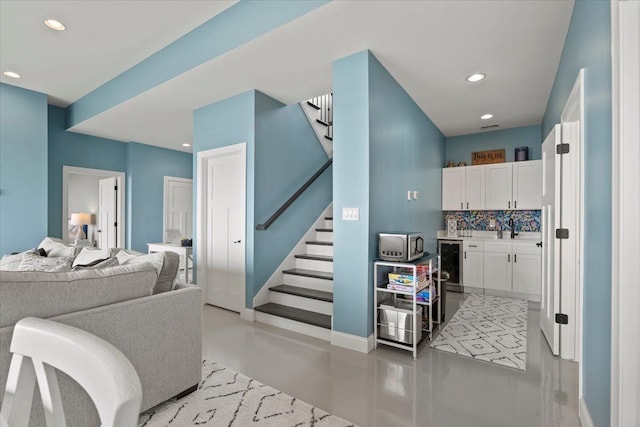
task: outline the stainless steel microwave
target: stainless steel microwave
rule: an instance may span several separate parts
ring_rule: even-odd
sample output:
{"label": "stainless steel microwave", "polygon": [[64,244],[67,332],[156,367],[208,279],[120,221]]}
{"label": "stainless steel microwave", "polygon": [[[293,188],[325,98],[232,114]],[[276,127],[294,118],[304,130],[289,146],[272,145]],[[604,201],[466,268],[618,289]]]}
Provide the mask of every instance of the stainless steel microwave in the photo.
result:
{"label": "stainless steel microwave", "polygon": [[424,254],[424,242],[423,233],[379,233],[379,252],[378,257],[382,260],[389,261],[406,262],[421,258]]}

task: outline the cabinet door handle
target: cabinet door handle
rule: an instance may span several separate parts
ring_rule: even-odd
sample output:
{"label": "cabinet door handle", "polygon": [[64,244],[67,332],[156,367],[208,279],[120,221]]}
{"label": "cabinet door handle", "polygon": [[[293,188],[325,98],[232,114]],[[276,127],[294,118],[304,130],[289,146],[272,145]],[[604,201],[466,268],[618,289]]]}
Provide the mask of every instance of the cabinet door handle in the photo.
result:
{"label": "cabinet door handle", "polygon": [[469,247],[473,248],[477,248],[477,245],[469,245]]}
{"label": "cabinet door handle", "polygon": [[510,262],[510,254],[508,254],[508,262]]}
{"label": "cabinet door handle", "polygon": [[468,258],[467,257],[467,253],[465,250],[464,255],[464,259]]}
{"label": "cabinet door handle", "polygon": [[508,207],[510,210],[510,205],[511,205],[510,201],[508,201]]}
{"label": "cabinet door handle", "polygon": [[517,209],[517,201],[514,201],[514,209]]}
{"label": "cabinet door handle", "polygon": [[463,204],[463,202],[461,202],[461,209],[464,209]]}
{"label": "cabinet door handle", "polygon": [[514,254],[514,263],[517,262],[517,254]]}
{"label": "cabinet door handle", "polygon": [[469,209],[469,202],[465,203],[467,204],[467,209]]}

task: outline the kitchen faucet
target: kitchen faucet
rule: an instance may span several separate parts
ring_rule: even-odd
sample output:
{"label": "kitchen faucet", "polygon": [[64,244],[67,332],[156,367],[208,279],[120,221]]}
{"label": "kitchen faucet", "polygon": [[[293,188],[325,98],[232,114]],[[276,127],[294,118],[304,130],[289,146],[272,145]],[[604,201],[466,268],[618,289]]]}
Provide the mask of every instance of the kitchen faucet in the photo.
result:
{"label": "kitchen faucet", "polygon": [[511,230],[511,239],[514,239],[519,233],[518,234],[515,230],[515,225],[513,219],[514,218],[510,218],[508,222],[508,224]]}

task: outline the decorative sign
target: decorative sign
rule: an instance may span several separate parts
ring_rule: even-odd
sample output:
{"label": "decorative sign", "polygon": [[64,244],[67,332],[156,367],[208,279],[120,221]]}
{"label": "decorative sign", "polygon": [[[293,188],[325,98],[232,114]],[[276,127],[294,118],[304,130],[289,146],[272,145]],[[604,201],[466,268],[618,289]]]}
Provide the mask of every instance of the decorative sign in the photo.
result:
{"label": "decorative sign", "polygon": [[477,152],[472,152],[472,165],[479,165],[497,163],[505,163],[505,149],[499,149],[497,150],[492,150]]}

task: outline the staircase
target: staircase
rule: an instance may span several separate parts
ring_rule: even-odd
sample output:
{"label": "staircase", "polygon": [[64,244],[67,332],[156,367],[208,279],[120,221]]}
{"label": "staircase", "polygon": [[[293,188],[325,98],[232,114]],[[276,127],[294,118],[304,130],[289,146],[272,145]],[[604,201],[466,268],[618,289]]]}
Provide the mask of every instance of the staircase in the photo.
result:
{"label": "staircase", "polygon": [[325,95],[319,96],[300,103],[303,110],[329,158],[332,158],[333,124],[333,117],[332,94],[330,93]]}
{"label": "staircase", "polygon": [[315,229],[315,239],[305,241],[305,253],[295,254],[295,268],[286,269],[282,270],[282,284],[269,288],[269,303],[254,307],[256,320],[262,322],[329,341],[331,336],[333,307],[333,217],[325,217],[323,227]]}

